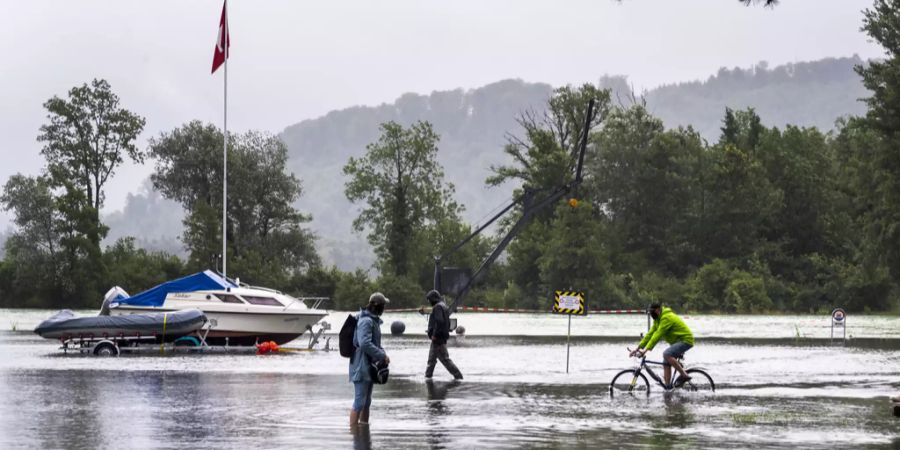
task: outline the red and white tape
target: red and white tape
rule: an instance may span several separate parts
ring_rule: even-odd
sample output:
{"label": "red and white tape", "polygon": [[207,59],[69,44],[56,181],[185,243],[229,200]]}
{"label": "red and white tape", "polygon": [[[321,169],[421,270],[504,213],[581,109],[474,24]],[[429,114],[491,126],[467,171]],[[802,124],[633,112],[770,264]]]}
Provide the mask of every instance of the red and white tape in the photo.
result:
{"label": "red and white tape", "polygon": [[[552,311],[527,309],[499,308],[472,306],[463,306],[457,309],[462,312],[482,312],[505,313],[549,313]],[[608,309],[604,310],[590,310],[589,314],[644,314],[647,312],[642,309]],[[390,313],[413,312],[418,312],[420,308],[407,308],[405,309],[391,309],[385,311]]]}

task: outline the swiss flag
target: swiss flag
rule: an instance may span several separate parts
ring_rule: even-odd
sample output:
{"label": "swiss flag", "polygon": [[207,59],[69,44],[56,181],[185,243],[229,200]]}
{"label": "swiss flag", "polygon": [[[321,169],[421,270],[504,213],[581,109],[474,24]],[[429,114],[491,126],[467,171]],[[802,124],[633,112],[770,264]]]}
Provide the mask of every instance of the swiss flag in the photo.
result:
{"label": "swiss flag", "polygon": [[230,52],[226,50],[230,45],[230,37],[228,32],[227,15],[226,11],[227,1],[223,5],[220,23],[218,30],[211,73],[214,73],[225,61]]}

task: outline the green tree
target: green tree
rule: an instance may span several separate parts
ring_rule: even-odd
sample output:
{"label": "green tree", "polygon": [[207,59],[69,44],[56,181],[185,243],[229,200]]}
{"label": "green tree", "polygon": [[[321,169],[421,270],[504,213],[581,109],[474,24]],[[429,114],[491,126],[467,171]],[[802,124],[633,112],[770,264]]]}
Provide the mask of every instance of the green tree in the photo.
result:
{"label": "green tree", "polygon": [[52,306],[46,300],[55,298],[57,302],[66,299],[70,300],[73,293],[65,287],[73,283],[66,283],[64,278],[65,268],[63,234],[65,229],[62,216],[56,206],[56,201],[51,191],[50,180],[46,177],[28,177],[18,174],[11,177],[4,186],[3,193],[0,199],[5,210],[13,213],[16,230],[6,239],[4,262],[8,284],[5,289],[6,299],[18,298],[21,303],[9,305]]}
{"label": "green tree", "polygon": [[876,0],[872,8],[864,11],[863,30],[884,48],[887,56],[882,60],[871,61],[867,66],[857,66],[857,71],[862,77],[864,85],[872,92],[872,96],[866,99],[869,109],[864,122],[880,136],[875,150],[872,176],[876,186],[872,193],[870,220],[868,230],[872,239],[881,250],[880,257],[890,270],[895,279],[900,275],[900,150],[900,74],[900,0]]}
{"label": "green tree", "polygon": [[554,291],[572,289],[585,291],[589,299],[607,299],[609,295],[605,288],[606,278],[610,276],[610,264],[606,240],[607,234],[604,229],[604,223],[595,218],[593,208],[589,202],[583,202],[576,207],[561,203],[556,209],[553,220],[549,223],[548,238],[537,261],[540,271],[540,277],[545,293],[541,307],[548,308],[551,296]]}
{"label": "green tree", "polygon": [[86,236],[91,244],[99,248],[99,243],[105,232],[99,225],[99,213],[104,201],[104,186],[114,174],[116,168],[123,163],[126,157],[137,163],[143,162],[144,153],[134,144],[145,124],[145,119],[119,106],[119,98],[112,91],[108,81],[94,79],[90,85],[85,84],[71,89],[67,100],[55,96],[43,104],[47,110],[49,123],[41,126],[38,141],[45,143],[42,152],[47,162],[47,170],[54,186],[63,188],[68,192],[78,192],[79,196],[69,196],[73,207],[85,213],[94,225],[86,230]]}
{"label": "green tree", "polygon": [[63,259],[62,272],[66,286],[64,300],[82,304],[96,300],[105,277],[105,268],[101,254],[100,242],[108,230],[100,221],[99,212],[103,205],[105,185],[126,158],[142,163],[144,154],[134,143],[146,123],[143,118],[121,107],[118,96],[113,93],[107,81],[94,79],[90,85],[86,84],[70,89],[67,100],[55,96],[43,104],[48,112],[48,123],[41,127],[38,140],[44,144],[41,151],[47,162],[46,170],[58,212],[62,215],[62,224],[66,229],[62,234]]}
{"label": "green tree", "polygon": [[647,267],[682,276],[699,263],[699,251],[694,243],[695,234],[703,219],[703,207],[701,183],[705,150],[700,136],[691,129],[665,130],[661,121],[649,114],[643,105],[636,105],[626,109],[615,109],[608,116],[601,131],[595,135],[593,150],[587,163],[590,175],[586,187],[596,201],[598,206],[611,221],[623,254],[617,260],[630,262],[632,266],[626,270],[640,273]]}
{"label": "green tree", "polygon": [[[286,172],[287,150],[278,138],[254,131],[243,134],[233,136],[229,145],[228,251],[230,275],[236,274],[257,283],[284,289],[289,286],[293,277],[319,263],[312,234],[301,226],[311,219],[291,206],[302,194],[300,181],[292,174]],[[222,174],[222,132],[215,126],[194,121],[150,140],[150,153],[157,161],[155,173],[151,177],[155,187],[166,197],[181,202],[186,212],[183,241],[190,252],[189,266],[193,271],[209,267],[221,250]]]}
{"label": "green tree", "polygon": [[764,240],[765,225],[771,222],[773,216],[782,206],[783,192],[771,183],[758,151],[759,139],[765,130],[758,126],[759,121],[752,110],[748,110],[739,121],[730,120],[727,112],[722,137],[717,145],[710,148],[705,158],[702,182],[703,186],[704,220],[700,227],[702,242],[698,244],[707,258],[726,258],[750,255]]}
{"label": "green tree", "polygon": [[[537,199],[548,190],[572,181],[588,104],[591,99],[595,100],[594,115],[589,126],[589,134],[599,127],[609,111],[609,91],[590,84],[575,88],[568,86],[556,89],[548,101],[548,109],[541,115],[527,110],[518,119],[522,136],[510,135],[503,151],[513,159],[513,165],[491,167],[493,175],[486,180],[487,185],[496,186],[511,181],[520,183],[513,196],[520,198],[532,191]],[[537,213],[529,224],[524,227],[508,248],[508,272],[516,285],[516,292],[523,291],[525,298],[521,299],[521,306],[532,307],[538,305],[544,296],[540,288],[540,269],[537,262],[543,253],[548,235],[548,225],[554,214],[554,208],[548,208]],[[512,225],[511,218],[504,222],[505,228]],[[518,215],[522,213],[521,204],[517,210]]]}
{"label": "green tree", "polygon": [[[567,86],[556,89],[548,101],[548,109],[540,115],[532,111],[526,111],[517,120],[522,129],[523,139],[514,134],[508,136],[508,142],[502,150],[514,160],[514,165],[491,167],[494,174],[485,181],[489,186],[497,186],[508,181],[520,181],[523,188],[536,190],[555,187],[571,181],[575,165],[589,100],[595,99],[594,115],[589,128],[592,132],[603,122],[609,110],[609,91],[590,84],[586,84],[578,88]],[[548,219],[554,213],[550,211],[542,216]]]}
{"label": "green tree", "polygon": [[[417,275],[416,266],[421,267],[422,253],[432,256],[437,248],[431,240],[441,233],[444,222],[458,223],[462,207],[452,199],[454,186],[443,181],[443,170],[436,159],[439,137],[428,122],[417,122],[407,129],[393,121],[381,125],[382,134],[377,141],[368,145],[366,154],[359,158],[351,157],[342,170],[348,178],[345,187],[345,194],[350,201],[364,203],[363,209],[353,223],[354,229],[360,232],[368,229],[368,239],[380,259],[379,268],[382,274],[403,278]],[[446,243],[452,239],[441,239]]]}
{"label": "green tree", "polygon": [[184,275],[182,263],[177,257],[164,252],[155,252],[135,247],[135,238],[127,237],[119,240],[107,248],[103,255],[104,260],[109,270],[108,283],[112,286],[121,286],[132,294],[143,291],[157,285]]}

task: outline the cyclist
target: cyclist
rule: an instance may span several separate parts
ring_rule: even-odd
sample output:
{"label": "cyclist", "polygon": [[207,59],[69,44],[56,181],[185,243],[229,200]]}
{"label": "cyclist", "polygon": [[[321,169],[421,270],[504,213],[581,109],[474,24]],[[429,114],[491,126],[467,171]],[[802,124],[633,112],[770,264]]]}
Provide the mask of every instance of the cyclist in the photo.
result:
{"label": "cyclist", "polygon": [[651,351],[659,340],[663,339],[671,345],[663,352],[664,362],[664,379],[666,386],[671,386],[671,367],[675,367],[680,376],[675,387],[679,387],[691,379],[684,370],[678,360],[684,353],[692,348],[694,344],[693,334],[681,318],[674,313],[669,307],[663,307],[658,303],[653,303],[647,311],[655,321],[636,349],[630,353],[630,356],[643,357],[647,352]]}

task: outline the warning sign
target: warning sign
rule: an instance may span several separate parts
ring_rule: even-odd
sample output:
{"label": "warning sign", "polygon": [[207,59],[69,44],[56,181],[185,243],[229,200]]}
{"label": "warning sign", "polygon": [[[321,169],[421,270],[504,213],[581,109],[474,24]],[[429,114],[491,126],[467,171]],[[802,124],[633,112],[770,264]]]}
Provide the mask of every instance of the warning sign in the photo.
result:
{"label": "warning sign", "polygon": [[555,291],[555,295],[553,309],[553,313],[576,315],[585,315],[587,310],[585,304],[585,295],[583,292],[571,291]]}

